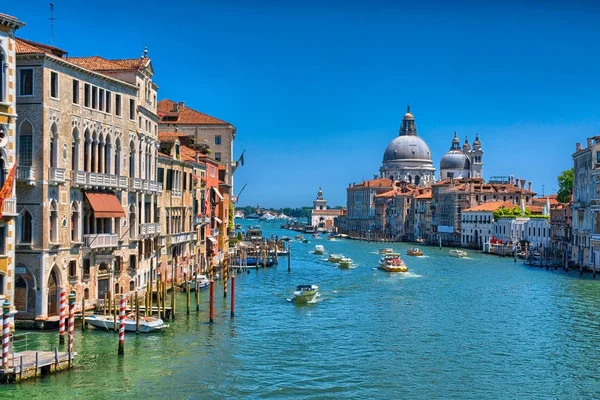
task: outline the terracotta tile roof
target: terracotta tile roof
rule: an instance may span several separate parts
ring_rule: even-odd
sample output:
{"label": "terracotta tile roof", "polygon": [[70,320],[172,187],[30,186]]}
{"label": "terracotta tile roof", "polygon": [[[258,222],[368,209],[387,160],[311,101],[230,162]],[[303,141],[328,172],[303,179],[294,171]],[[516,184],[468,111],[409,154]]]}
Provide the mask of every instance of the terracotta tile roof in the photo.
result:
{"label": "terracotta tile roof", "polygon": [[20,38],[16,38],[16,54],[40,54],[42,53],[51,54],[57,57],[61,58],[67,54],[67,52],[57,47],[24,39]]}
{"label": "terracotta tile roof", "polygon": [[496,201],[498,202],[492,202],[484,203],[468,209],[463,210],[463,212],[494,211],[501,208],[513,208],[517,206],[513,203],[501,201]]}
{"label": "terracotta tile roof", "polygon": [[392,197],[398,193],[396,189],[375,195],[374,197],[379,198],[387,198]]}
{"label": "terracotta tile roof", "polygon": [[159,151],[158,154],[159,156],[168,158],[172,158],[171,156],[165,153]]}
{"label": "terracotta tile roof", "polygon": [[[181,104],[168,99],[159,100],[157,107],[158,111],[157,112],[163,123],[168,123],[176,125],[178,124],[199,125],[232,125],[227,122],[195,110],[186,106],[182,102]],[[176,118],[176,120],[166,120],[164,117]],[[175,110],[175,106],[177,106],[177,110]]]}
{"label": "terracotta tile roof", "polygon": [[432,193],[430,190],[429,192],[423,193],[414,197],[417,199],[432,199]]}
{"label": "terracotta tile roof", "polygon": [[183,161],[194,162],[196,161],[196,151],[191,148],[187,146],[180,146],[180,152],[181,158]]}
{"label": "terracotta tile roof", "polygon": [[354,187],[392,187],[393,182],[390,179],[386,178],[381,178],[377,179],[370,180],[362,181],[364,182],[351,186]]}
{"label": "terracotta tile roof", "polygon": [[161,142],[174,142],[175,140],[183,137],[187,137],[187,135],[183,133],[179,132],[159,132],[158,135],[158,140]]}
{"label": "terracotta tile roof", "polygon": [[16,17],[8,15],[9,14],[0,13],[0,17],[2,18],[9,19],[16,21],[18,21],[18,19]]}
{"label": "terracotta tile roof", "polygon": [[28,43],[22,40],[17,38],[15,41],[16,45],[16,54],[35,54],[44,53],[44,51],[39,48]]}
{"label": "terracotta tile roof", "polygon": [[149,58],[143,57],[132,59],[125,59],[109,60],[99,56],[92,56],[90,57],[73,57],[67,58],[70,62],[81,67],[94,71],[128,71],[142,69],[149,63]]}

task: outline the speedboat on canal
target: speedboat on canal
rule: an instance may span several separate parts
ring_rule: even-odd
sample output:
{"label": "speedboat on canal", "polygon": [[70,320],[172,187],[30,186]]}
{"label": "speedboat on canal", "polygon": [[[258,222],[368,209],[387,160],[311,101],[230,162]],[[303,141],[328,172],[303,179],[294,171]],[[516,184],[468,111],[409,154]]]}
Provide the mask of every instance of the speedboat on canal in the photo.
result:
{"label": "speedboat on canal", "polygon": [[414,256],[423,256],[423,252],[418,248],[414,247],[416,248],[411,248],[407,250],[407,255]]}
{"label": "speedboat on canal", "polygon": [[351,258],[346,257],[342,257],[338,263],[339,268],[343,268],[344,269],[352,267],[353,262]]}
{"label": "speedboat on canal", "polygon": [[299,303],[305,303],[314,300],[318,295],[318,285],[298,285],[293,293],[295,297],[295,301]]}
{"label": "speedboat on canal", "polygon": [[452,249],[449,251],[449,255],[453,257],[459,258],[463,258],[467,256],[467,252],[459,249]]}
{"label": "speedboat on canal", "polygon": [[[139,332],[144,333],[159,331],[168,327],[169,325],[164,323],[163,319],[147,316],[140,316]],[[109,315],[92,315],[85,318],[87,323],[97,328],[103,328],[109,330],[115,330],[114,321],[114,317]],[[125,317],[125,331],[130,332],[136,332],[136,318],[135,314],[131,313]],[[119,325],[119,319],[117,316],[117,330]]]}
{"label": "speedboat on canal", "polygon": [[325,251],[324,246],[322,245],[316,245],[315,247],[314,254],[319,255],[323,255]]}
{"label": "speedboat on canal", "polygon": [[401,257],[399,253],[389,253],[384,255],[380,260],[379,264],[379,268],[388,272],[408,272],[408,269]]}
{"label": "speedboat on canal", "polygon": [[335,263],[339,263],[344,256],[340,254],[330,254],[327,261]]}
{"label": "speedboat on canal", "polygon": [[382,254],[387,254],[394,253],[394,250],[391,248],[383,248],[379,250],[378,253],[384,255]]}
{"label": "speedboat on canal", "polygon": [[[198,286],[199,290],[202,290],[208,288],[210,284],[210,280],[208,279],[206,275],[197,275],[195,281],[193,279],[189,281],[190,289],[190,291],[195,291],[196,289],[196,282],[198,282]],[[182,289],[186,290],[185,285]]]}

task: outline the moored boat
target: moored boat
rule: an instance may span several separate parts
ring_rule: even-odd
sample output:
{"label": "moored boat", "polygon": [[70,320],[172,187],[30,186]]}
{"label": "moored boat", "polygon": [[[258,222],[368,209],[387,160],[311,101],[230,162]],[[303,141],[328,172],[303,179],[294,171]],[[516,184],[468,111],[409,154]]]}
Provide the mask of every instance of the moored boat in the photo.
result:
{"label": "moored boat", "polygon": [[466,257],[467,256],[467,252],[459,249],[452,249],[449,251],[449,255],[453,257],[462,258]]}
{"label": "moored boat", "polygon": [[394,253],[394,250],[391,248],[383,248],[378,251],[379,254],[387,254]]}
{"label": "moored boat", "polygon": [[408,272],[408,268],[402,259],[399,253],[389,253],[384,255],[380,260],[379,264],[379,268],[388,272]]}
{"label": "moored boat", "polygon": [[423,256],[423,252],[418,248],[414,247],[416,248],[409,248],[407,251],[407,255],[414,256]]}
{"label": "moored boat", "polygon": [[[198,285],[199,290],[207,289],[210,284],[210,280],[209,280],[206,275],[197,275],[195,280],[193,279],[189,281],[190,289],[190,291],[195,291],[196,289],[196,283],[197,281]],[[187,290],[187,289],[184,284],[183,289],[183,290]]]}
{"label": "moored boat", "polygon": [[318,296],[318,285],[298,285],[293,293],[295,297],[296,302],[301,303],[305,303],[315,299],[316,296]]}
{"label": "moored boat", "polygon": [[[164,323],[163,319],[152,317],[148,317],[140,316],[139,332],[144,333],[159,331],[168,327],[169,325]],[[115,330],[114,317],[112,316],[96,315],[92,315],[85,318],[87,323],[97,328],[101,328],[109,330]],[[128,314],[125,320],[125,331],[130,332],[136,332],[136,319],[135,314]],[[117,317],[117,328],[120,322]]]}
{"label": "moored boat", "polygon": [[325,251],[324,246],[322,245],[316,245],[314,250],[314,254],[321,255],[323,255]]}

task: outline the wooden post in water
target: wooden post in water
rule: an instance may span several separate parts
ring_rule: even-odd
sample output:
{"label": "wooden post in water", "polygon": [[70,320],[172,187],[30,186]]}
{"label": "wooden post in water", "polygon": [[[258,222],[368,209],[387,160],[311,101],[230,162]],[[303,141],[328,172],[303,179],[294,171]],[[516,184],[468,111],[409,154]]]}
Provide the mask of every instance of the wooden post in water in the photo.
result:
{"label": "wooden post in water", "polygon": [[166,319],[167,315],[166,307],[167,295],[167,283],[166,279],[164,283],[163,281],[162,292],[162,306],[164,317],[163,319]]}
{"label": "wooden post in water", "polygon": [[175,275],[176,271],[175,266],[175,262],[173,262],[172,267],[172,271],[171,290],[172,290],[171,295],[171,319],[175,319]]}
{"label": "wooden post in water", "polygon": [[230,314],[233,319],[235,312],[235,274],[232,274],[231,281],[231,299]]}
{"label": "wooden post in water", "polygon": [[66,302],[66,289],[61,287],[60,292],[60,308],[59,331],[59,344],[64,344],[65,338],[65,324]]}
{"label": "wooden post in water", "polygon": [[189,279],[187,279],[185,285],[186,283],[186,312],[189,316],[190,312],[191,303],[190,294],[190,284]]}
{"label": "wooden post in water", "polygon": [[116,303],[115,302],[118,298],[118,293],[115,293],[114,297],[113,295],[113,314],[114,328],[114,332],[118,332],[117,316],[119,312],[119,308],[118,308]]}
{"label": "wooden post in water", "polygon": [[86,327],[86,323],[85,316],[86,318],[85,301],[85,296],[82,296],[82,304],[81,302],[82,308],[82,331],[85,331]]}
{"label": "wooden post in water", "polygon": [[112,298],[112,293],[110,290],[108,293],[108,301],[109,306],[108,311],[108,315],[113,315]]}
{"label": "wooden post in water", "polygon": [[[157,280],[156,300],[157,312],[158,318],[162,318],[161,311],[161,297],[162,291],[161,293],[162,288],[162,284],[161,280]],[[151,307],[153,307],[153,305],[151,302]],[[150,316],[151,314],[152,316],[152,310],[151,312]]]}
{"label": "wooden post in water", "polygon": [[291,272],[291,242],[288,241],[288,272]]}
{"label": "wooden post in water", "polygon": [[199,284],[198,280],[196,278],[195,285],[195,298],[196,310],[197,312],[200,310],[199,291],[200,291]]}
{"label": "wooden post in water", "polygon": [[223,266],[223,288],[224,298],[228,297],[227,296],[229,274],[228,267],[228,257],[226,256],[224,257]]}
{"label": "wooden post in water", "polygon": [[105,317],[107,314],[107,294],[105,291],[104,295],[103,308],[103,313]]}
{"label": "wooden post in water", "polygon": [[209,322],[212,323],[214,322],[214,282],[212,278],[210,281],[209,293],[210,291],[209,302]]}
{"label": "wooden post in water", "polygon": [[136,315],[136,333],[138,333],[140,332],[139,328],[140,324],[140,305],[139,303],[140,301],[138,297],[138,293],[136,289],[135,295],[135,299]]}

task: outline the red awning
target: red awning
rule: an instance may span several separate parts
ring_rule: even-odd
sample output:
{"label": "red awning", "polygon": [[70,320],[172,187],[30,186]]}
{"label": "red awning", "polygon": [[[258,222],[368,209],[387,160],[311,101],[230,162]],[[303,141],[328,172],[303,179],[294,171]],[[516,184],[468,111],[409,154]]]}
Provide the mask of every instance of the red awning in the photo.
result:
{"label": "red awning", "polygon": [[94,218],[102,218],[125,217],[125,213],[121,204],[116,195],[105,193],[85,193],[86,197],[90,204],[94,212]]}

